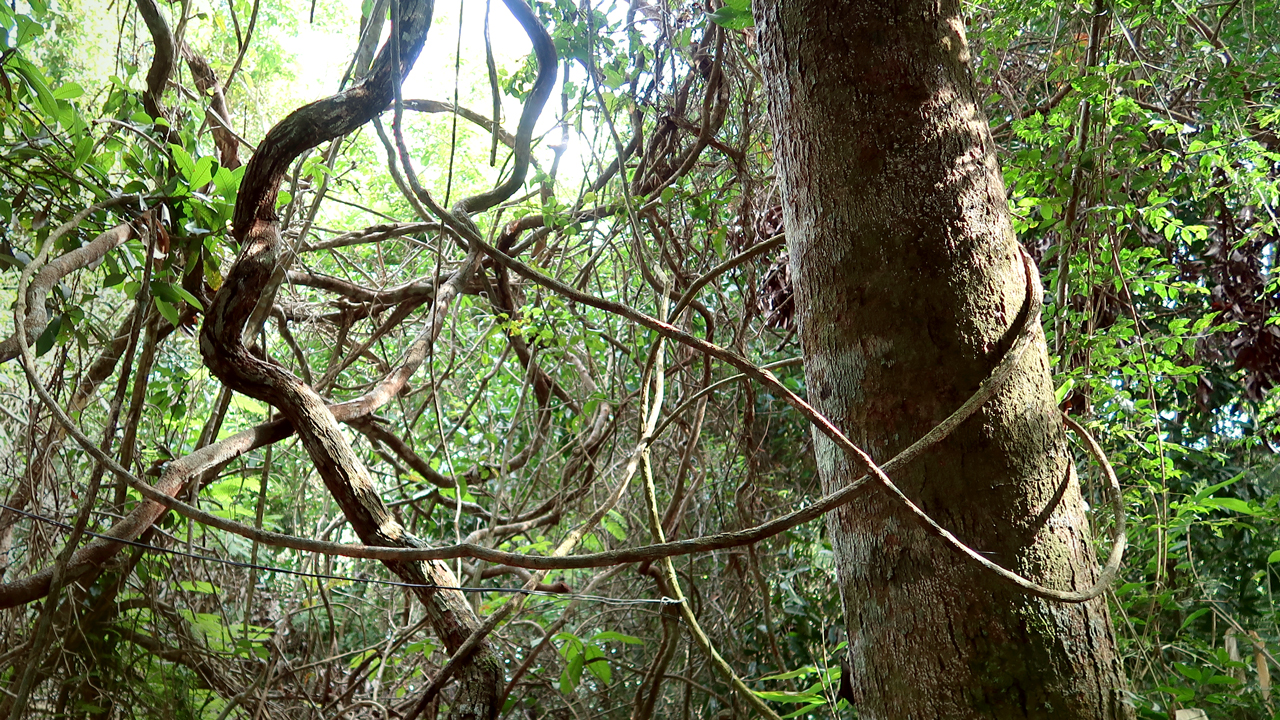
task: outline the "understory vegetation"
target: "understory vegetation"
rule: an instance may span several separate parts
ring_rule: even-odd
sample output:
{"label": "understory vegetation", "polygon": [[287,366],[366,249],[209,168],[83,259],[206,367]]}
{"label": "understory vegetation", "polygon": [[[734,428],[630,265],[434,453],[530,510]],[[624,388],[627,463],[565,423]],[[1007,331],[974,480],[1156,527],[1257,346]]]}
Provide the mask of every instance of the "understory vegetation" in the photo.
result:
{"label": "understory vegetation", "polygon": [[[838,691],[844,633],[827,528],[821,517],[759,531],[753,543],[721,537],[666,561],[609,552],[756,528],[822,501],[808,422],[773,388],[658,328],[671,328],[768,368],[787,390],[806,395],[751,6],[747,1],[533,0],[531,10],[557,51],[549,70],[504,3],[439,3],[421,56],[380,119],[304,152],[290,164],[274,206],[289,254],[244,333],[253,354],[279,362],[329,404],[391,517],[428,547],[477,546],[444,558],[478,621],[501,616],[488,641],[502,666],[502,718],[732,718],[753,716],[683,617],[679,597],[728,666],[783,717],[857,717]],[[247,163],[277,123],[302,105],[358,85],[401,3],[256,0],[20,0],[0,6],[0,608],[0,712],[35,718],[366,718],[447,716],[456,700],[452,685],[423,694],[452,656],[420,601],[381,561],[331,554],[312,542],[361,543],[307,451],[269,404],[226,387],[201,355],[201,325],[240,248],[232,230]],[[1129,550],[1108,596],[1133,705],[1145,719],[1199,707],[1211,718],[1275,718],[1271,678],[1280,655],[1280,342],[1280,8],[1269,0],[1060,3],[1049,0],[1000,0],[966,6],[974,75],[984,94],[1019,239],[1041,268],[1044,322],[1060,405],[1102,443],[1123,487]],[[500,185],[528,161],[523,184],[472,218],[477,235],[520,267],[484,253],[442,214]],[[1072,447],[1102,557],[1114,522],[1102,474],[1080,445]],[[159,510],[85,444],[143,481],[228,524]],[[516,565],[555,553],[594,561]],[[537,98],[540,75],[557,70],[549,98]]]}

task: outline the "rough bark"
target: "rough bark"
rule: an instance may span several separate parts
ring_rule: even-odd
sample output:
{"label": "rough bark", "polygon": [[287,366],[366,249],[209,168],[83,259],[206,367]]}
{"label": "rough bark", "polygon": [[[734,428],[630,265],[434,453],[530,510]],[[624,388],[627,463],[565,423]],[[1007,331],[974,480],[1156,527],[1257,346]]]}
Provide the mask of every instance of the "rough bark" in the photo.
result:
{"label": "rough bark", "polygon": [[[271,129],[246,167],[233,219],[233,233],[241,243],[241,252],[211,305],[200,338],[201,352],[209,369],[231,388],[274,405],[290,421],[326,486],[364,544],[391,547],[423,547],[424,543],[406,532],[383,503],[365,467],[356,456],[329,409],[315,390],[270,359],[261,357],[244,344],[241,334],[286,250],[275,206],[280,184],[290,163],[305,150],[350,132],[377,116],[391,101],[395,84],[408,73],[424,44],[432,13],[432,0],[408,0],[400,4],[393,20],[392,39],[379,55],[369,75],[351,89],[300,108]],[[413,590],[423,603],[434,631],[452,652],[480,625],[461,592],[431,586],[456,587],[459,583],[443,562],[387,561],[387,566],[405,581],[422,585]],[[485,720],[493,717],[501,670],[493,648],[485,641],[459,673],[459,688],[452,701],[451,717]],[[474,254],[463,267],[471,268]]]}
{"label": "rough bark", "polygon": [[209,95],[210,101],[206,114],[217,149],[219,164],[223,167],[230,169],[238,168],[242,164],[238,155],[239,141],[231,130],[231,118],[222,87],[215,72],[204,56],[193,50],[184,40],[179,47],[179,51],[186,61],[198,90]]}
{"label": "rough bark", "polygon": [[[972,81],[958,2],[757,0],[755,6],[783,203],[809,399],[880,463],[906,447],[960,405],[982,382],[1012,340],[1027,293],[989,129]],[[925,533],[886,493],[874,492],[828,516],[850,645],[851,689],[862,718],[1128,718],[1106,601],[1064,605],[1021,594]],[[1052,588],[1085,589],[1097,575],[1091,536],[1054,398],[1043,335],[1038,338],[998,394],[949,438],[893,476],[910,498],[967,544],[1006,567]],[[857,476],[856,465],[825,437],[814,433],[820,473],[828,493]]]}
{"label": "rough bark", "polygon": [[153,60],[147,75],[147,88],[142,97],[145,110],[154,118],[164,118],[168,115],[162,104],[162,98],[175,61],[175,51],[173,35],[154,0],[137,0],[138,10],[152,36],[154,47]]}

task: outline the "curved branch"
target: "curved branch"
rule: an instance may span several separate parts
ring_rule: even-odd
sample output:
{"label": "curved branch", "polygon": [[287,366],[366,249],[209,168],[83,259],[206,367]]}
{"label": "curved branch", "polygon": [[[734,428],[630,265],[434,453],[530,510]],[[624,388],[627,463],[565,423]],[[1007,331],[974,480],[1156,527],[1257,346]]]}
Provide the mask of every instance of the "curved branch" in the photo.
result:
{"label": "curved branch", "polygon": [[[260,4],[260,0],[254,0],[252,5],[250,17],[243,38],[238,37],[239,45],[237,56],[227,76],[226,83],[229,88],[241,66],[250,44],[259,14]],[[234,20],[234,7],[232,7],[233,18]],[[239,37],[238,28],[237,24],[237,34]]]}
{"label": "curved branch", "polygon": [[[244,331],[287,250],[275,209],[280,186],[289,165],[303,153],[321,143],[347,134],[376,117],[388,105],[423,47],[431,20],[431,0],[409,0],[393,4],[391,37],[365,78],[353,88],[297,109],[271,129],[246,168],[233,219],[232,232],[242,243],[240,254],[213,301],[200,335],[200,349],[208,368],[233,389],[276,406],[291,423],[325,485],[362,541],[370,545],[401,548],[422,547],[425,543],[407,532],[383,503],[368,472],[318,393],[276,362],[253,352],[244,344]],[[446,564],[391,560],[387,568],[414,587],[437,636],[448,649],[457,650],[480,624],[462,592],[440,589],[457,586],[457,581]],[[485,642],[464,666],[453,708],[458,717],[492,718],[501,668],[492,646]],[[438,319],[478,264],[478,249],[472,251],[436,297],[431,318]]]}
{"label": "curved branch", "polygon": [[204,56],[193,49],[183,40],[179,45],[179,52],[186,61],[198,90],[203,93],[209,93],[211,97],[206,114],[218,153],[219,164],[229,169],[239,168],[242,164],[238,154],[240,140],[231,128],[231,119],[222,86],[219,82],[216,74]]}
{"label": "curved branch", "polygon": [[[26,297],[27,312],[21,328],[15,328],[15,334],[0,343],[0,364],[15,358],[20,354],[17,332],[26,332],[27,344],[34,343],[35,339],[48,323],[48,315],[45,303],[46,297],[56,283],[71,272],[83,268],[100,260],[109,252],[133,237],[133,228],[128,224],[121,224],[103,233],[88,244],[65,254],[50,262],[40,271],[27,290]],[[71,229],[64,225],[65,229],[59,228],[62,232],[55,231],[46,242],[47,247]],[[80,220],[72,219],[76,225],[90,213],[86,211],[77,216]]]}
{"label": "curved branch", "polygon": [[552,92],[557,71],[558,59],[553,41],[525,0],[503,0],[505,4],[525,31],[533,44],[538,66],[538,73],[533,87],[526,100],[517,129],[515,140],[515,161],[512,175],[507,181],[489,191],[460,201],[457,207],[470,215],[493,207],[507,199],[523,185],[530,164],[532,136],[535,124]]}
{"label": "curved branch", "polygon": [[166,114],[160,102],[174,66],[175,50],[173,35],[154,0],[136,0],[137,7],[152,37],[154,49],[153,59],[147,75],[147,89],[143,95],[143,104],[148,114],[155,118],[165,118]]}
{"label": "curved branch", "polygon": [[427,113],[455,113],[491,133],[495,133],[498,140],[508,147],[514,149],[517,145],[517,139],[492,120],[468,108],[451,103],[424,99],[404,99],[403,104],[404,109]]}
{"label": "curved branch", "polygon": [[[139,487],[146,500],[99,537],[77,551],[67,565],[66,576],[71,579],[93,570],[111,558],[123,545],[115,540],[134,541],[175,503],[174,496],[181,494],[191,479],[251,451],[285,439],[295,433],[292,424],[284,419],[262,424],[200,449],[167,465],[155,486]],[[434,316],[407,351],[398,368],[385,376],[378,385],[361,397],[327,408],[339,422],[351,422],[373,413],[402,391],[425,359],[443,323],[443,311]],[[21,579],[0,585],[0,609],[28,603],[47,595],[52,575],[50,568]],[[63,424],[65,430],[74,431],[73,427]]]}
{"label": "curved branch", "polygon": [[[351,132],[368,122],[391,102],[393,80],[406,75],[424,45],[431,20],[431,3],[423,0],[404,3],[399,24],[391,30],[398,35],[401,54],[399,67],[393,68],[390,53],[386,47],[380,53],[370,74],[362,81],[344,92],[313,102],[294,111],[270,130],[246,168],[233,217],[232,234],[242,242],[247,238],[255,222],[272,223],[279,221],[274,209],[279,188],[290,163],[303,152],[328,141]],[[390,38],[388,44],[398,39]]]}
{"label": "curved branch", "polygon": [[438,223],[416,222],[411,223],[381,224],[342,234],[321,242],[304,246],[303,251],[313,251],[339,248],[354,245],[380,242],[384,240],[420,233],[439,232],[443,227]]}
{"label": "curved branch", "polygon": [[[461,223],[456,228],[487,253],[492,259],[532,281],[569,299],[621,316],[706,355],[721,360],[776,392],[844,452],[848,453],[899,504],[912,515],[925,531],[942,541],[952,551],[981,566],[1007,583],[1030,595],[1065,603],[1087,602],[1101,594],[1114,579],[1121,563],[1125,546],[1122,496],[1110,465],[1090,437],[1087,443],[1108,476],[1116,518],[1112,535],[1112,551],[1096,582],[1084,591],[1062,591],[1040,585],[992,561],[957,538],[911,501],[877,464],[828,419],[774,376],[732,351],[683,332],[669,323],[656,319],[623,304],[596,297],[547,276],[491,246]],[[1014,346],[974,394],[954,413],[930,431],[908,451],[924,442],[926,446],[940,441],[990,397],[1012,372],[1014,361],[1022,355],[1039,320],[1042,300],[1038,273],[1031,258],[1021,246],[1017,246],[1026,277],[1026,306]]]}
{"label": "curved branch", "polygon": [[414,281],[396,287],[379,290],[371,289],[333,276],[317,274],[306,270],[288,270],[286,277],[290,284],[307,286],[329,291],[359,303],[368,303],[376,306],[385,307],[405,302],[423,303],[431,301],[434,297],[437,284],[436,280]]}

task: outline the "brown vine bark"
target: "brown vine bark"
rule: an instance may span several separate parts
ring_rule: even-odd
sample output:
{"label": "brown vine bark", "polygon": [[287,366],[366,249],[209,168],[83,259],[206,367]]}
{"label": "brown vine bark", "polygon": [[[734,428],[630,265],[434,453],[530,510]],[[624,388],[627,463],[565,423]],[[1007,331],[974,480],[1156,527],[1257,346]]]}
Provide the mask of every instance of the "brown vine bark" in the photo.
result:
{"label": "brown vine bark", "polygon": [[[294,429],[289,420],[281,419],[265,423],[201,448],[168,464],[155,485],[157,490],[172,497],[180,495],[192,480],[210,470],[224,465],[250,451],[268,446],[293,435]],[[425,358],[432,343],[442,327],[445,311],[458,290],[461,277],[443,284],[435,313],[419,338],[406,354],[403,363],[366,394],[356,399],[330,406],[329,410],[339,422],[352,422],[370,415],[402,391]],[[67,579],[75,579],[98,570],[120,550],[123,545],[115,540],[135,540],[166,512],[166,506],[153,500],[144,500],[108,530],[76,551],[65,570]],[[0,584],[0,609],[26,604],[44,597],[48,593],[53,569],[48,567],[20,579]],[[82,408],[92,390],[82,384],[71,404],[73,410]],[[95,364],[92,373],[100,383],[109,371]],[[58,426],[49,433],[60,442],[62,435]],[[120,349],[110,360],[114,364],[123,348],[123,340]],[[173,328],[166,325],[166,332]]]}
{"label": "brown vine bark", "polygon": [[[142,97],[145,110],[152,117],[158,119],[166,118],[167,113],[162,104],[162,97],[173,68],[176,55],[173,35],[154,0],[136,0],[137,8],[152,37],[154,50],[153,59],[147,75],[147,88]],[[170,129],[167,135],[173,135]]]}
{"label": "brown vine bark", "polygon": [[233,169],[240,167],[241,163],[238,152],[239,141],[231,130],[231,118],[222,87],[215,72],[205,57],[191,48],[184,40],[177,49],[186,61],[198,90],[202,93],[208,93],[210,102],[206,114],[218,153],[219,164],[223,167]]}
{"label": "brown vine bark", "polygon": [[[428,0],[406,0],[393,15],[392,36],[365,79],[348,90],[298,109],[271,129],[246,168],[234,215],[233,234],[242,243],[240,254],[210,307],[200,338],[201,351],[210,370],[233,389],[274,405],[292,424],[323,481],[342,508],[354,530],[366,544],[390,547],[422,547],[422,542],[406,532],[384,505],[365,467],[356,456],[319,394],[276,362],[254,353],[243,341],[242,332],[286,249],[275,208],[279,187],[289,164],[303,151],[356,129],[382,112],[392,100],[394,87],[412,66],[423,45],[431,20],[432,3]],[[452,704],[452,717],[486,720],[494,715],[501,670],[494,649],[486,642],[475,652],[459,675],[459,687]],[[479,624],[461,592],[419,586],[414,592],[424,604],[433,629],[451,651],[459,647]],[[385,564],[402,579],[413,584],[456,587],[459,583],[443,562],[396,561]]]}
{"label": "brown vine bark", "polygon": [[[785,218],[810,401],[880,463],[922,436],[974,392],[1011,341],[1026,292],[989,128],[972,81],[959,3],[917,0],[757,1],[755,7]],[[872,493],[828,517],[850,645],[850,687],[862,718],[1040,718],[1107,719],[1133,716],[1121,697],[1122,680],[1105,600],[1063,605],[1022,594],[928,535],[885,493]],[[947,439],[892,477],[910,498],[958,537],[993,561],[1050,587],[1084,589],[1098,576],[1092,541],[1054,398],[1043,337],[1037,328],[1037,340],[999,392]],[[857,475],[858,463],[815,432],[816,451],[825,490],[837,489]]]}
{"label": "brown vine bark", "polygon": [[0,341],[0,364],[19,356],[19,347],[16,332],[25,332],[29,343],[34,343],[36,338],[45,328],[49,321],[45,300],[56,283],[68,274],[101,260],[109,252],[134,236],[134,229],[129,224],[121,224],[104,232],[92,241],[49,262],[36,276],[27,290],[28,311],[20,327],[15,329],[15,335]]}

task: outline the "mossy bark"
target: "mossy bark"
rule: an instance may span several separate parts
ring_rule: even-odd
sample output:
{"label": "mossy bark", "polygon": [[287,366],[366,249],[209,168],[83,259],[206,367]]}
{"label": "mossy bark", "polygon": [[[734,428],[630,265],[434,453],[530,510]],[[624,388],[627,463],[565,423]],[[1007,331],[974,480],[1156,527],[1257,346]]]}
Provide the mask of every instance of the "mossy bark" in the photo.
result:
{"label": "mossy bark", "polygon": [[[782,195],[809,400],[881,463],[916,440],[963,403],[995,366],[1014,339],[1026,301],[1026,283],[987,121],[974,86],[958,2],[912,0],[757,0],[755,9]],[[1069,606],[1024,595],[928,535],[886,493],[874,491],[828,517],[850,645],[851,682],[861,718],[1072,718],[1130,718],[1105,600]],[[954,534],[987,557],[1044,585],[1065,589],[1087,589],[1098,573],[1090,532],[1055,398],[1042,334],[1001,391],[955,433],[893,478],[914,501]],[[837,489],[861,473],[827,438],[814,436],[825,491]]]}

